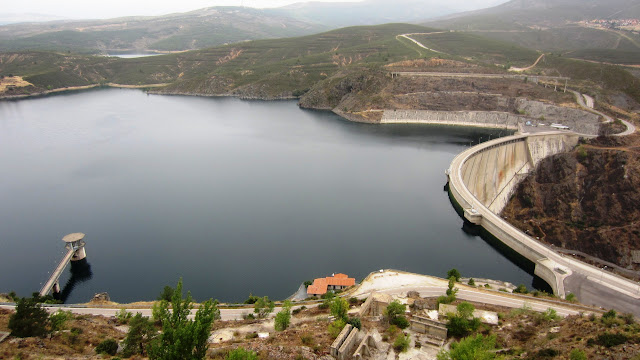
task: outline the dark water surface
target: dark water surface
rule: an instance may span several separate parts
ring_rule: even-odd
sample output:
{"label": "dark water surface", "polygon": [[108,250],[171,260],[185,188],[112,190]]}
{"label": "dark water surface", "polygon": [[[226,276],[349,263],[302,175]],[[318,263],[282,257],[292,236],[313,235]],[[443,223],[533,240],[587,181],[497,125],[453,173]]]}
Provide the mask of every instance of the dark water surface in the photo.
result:
{"label": "dark water surface", "polygon": [[[86,302],[97,292],[107,291],[115,302],[155,299],[165,285],[174,285],[181,276],[196,299],[217,298],[223,301],[241,301],[251,293],[281,299],[293,293],[302,281],[342,271],[360,280],[373,270],[391,268],[441,276],[454,266],[465,275],[530,284],[533,278],[480,238],[463,232],[463,223],[443,190],[446,180],[444,172],[455,155],[487,133],[468,129],[396,125],[367,125],[348,122],[331,113],[300,110],[293,101],[267,102],[220,98],[150,96],[135,90],[108,89],[13,102],[0,102],[0,292],[17,291],[22,297],[38,291],[63,253],[62,236],[72,232],[86,232],[87,251],[92,277],[76,283],[66,302]],[[63,287],[71,275],[68,268],[60,282]]]}

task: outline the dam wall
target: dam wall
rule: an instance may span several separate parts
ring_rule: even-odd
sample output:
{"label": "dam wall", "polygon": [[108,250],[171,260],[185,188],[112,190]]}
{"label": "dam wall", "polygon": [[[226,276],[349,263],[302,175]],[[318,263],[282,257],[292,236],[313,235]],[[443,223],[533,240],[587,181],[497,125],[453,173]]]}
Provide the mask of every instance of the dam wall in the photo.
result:
{"label": "dam wall", "polygon": [[495,144],[482,147],[468,157],[462,165],[461,173],[463,182],[473,195],[485,206],[494,213],[498,214],[503,210],[520,181],[536,168],[539,162],[546,157],[556,154],[569,151],[578,144],[578,136],[567,133],[543,135],[513,136]]}
{"label": "dam wall", "polygon": [[522,116],[506,112],[490,111],[444,111],[422,110],[384,110],[380,124],[436,124],[445,125],[468,126],[516,130],[518,129],[518,124],[526,122],[528,119]]}
{"label": "dam wall", "polygon": [[551,286],[554,292],[562,298],[565,294],[563,280],[572,273],[569,269],[550,259],[556,257],[549,248],[531,238],[502,219],[499,215],[520,182],[527,174],[535,170],[536,165],[544,158],[558,153],[569,151],[578,144],[579,136],[572,133],[556,132],[508,136],[480,144],[465,151],[456,157],[449,168],[449,187],[452,197],[462,207],[466,219],[484,228],[503,243],[535,264],[534,272]]}

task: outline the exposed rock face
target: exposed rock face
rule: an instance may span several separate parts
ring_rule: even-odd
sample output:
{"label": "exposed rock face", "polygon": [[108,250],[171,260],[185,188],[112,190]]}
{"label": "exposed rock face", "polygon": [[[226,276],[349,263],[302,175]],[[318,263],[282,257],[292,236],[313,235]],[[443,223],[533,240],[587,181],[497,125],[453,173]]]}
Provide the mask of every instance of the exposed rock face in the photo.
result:
{"label": "exposed rock face", "polygon": [[640,148],[631,145],[638,141],[637,137],[629,139],[598,138],[591,143],[578,146],[574,152],[553,156],[542,161],[535,174],[530,174],[520,185],[514,196],[502,213],[514,225],[545,242],[568,249],[577,250],[627,268],[640,269],[640,264],[632,264],[632,250],[640,250]]}
{"label": "exposed rock face", "polygon": [[99,302],[97,303],[105,302],[109,302],[111,301],[109,296],[108,293],[105,292],[101,293],[96,293],[90,302]]}

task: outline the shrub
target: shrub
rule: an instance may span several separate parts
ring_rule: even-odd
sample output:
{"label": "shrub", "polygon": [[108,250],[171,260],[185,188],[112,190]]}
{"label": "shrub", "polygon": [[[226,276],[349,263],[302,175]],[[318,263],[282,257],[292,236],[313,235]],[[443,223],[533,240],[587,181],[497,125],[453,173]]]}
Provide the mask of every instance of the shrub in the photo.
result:
{"label": "shrub", "polygon": [[548,308],[543,314],[543,319],[547,321],[555,321],[560,319],[560,316],[558,316],[556,310],[552,309],[553,308]]}
{"label": "shrub", "polygon": [[354,327],[359,329],[359,331],[362,327],[361,319],[358,317],[353,317],[355,318],[350,318],[347,322],[347,324],[351,324]]}
{"label": "shrub", "polygon": [[604,319],[615,318],[617,315],[616,311],[612,309],[606,312],[602,315],[602,319]]}
{"label": "shrub", "polygon": [[141,313],[136,313],[136,315],[131,318],[129,324],[129,329],[123,343],[123,354],[126,358],[136,354],[144,355],[148,345],[155,335],[155,331],[151,323],[148,318],[142,316]]}
{"label": "shrub", "polygon": [[587,358],[584,352],[578,349],[574,349],[570,352],[569,359],[572,360],[587,360]]}
{"label": "shrub", "polygon": [[466,359],[470,359],[487,360],[494,359],[498,356],[495,352],[496,344],[496,336],[493,335],[485,337],[479,334],[473,338],[473,336],[462,339],[460,342],[451,344],[451,350],[449,351],[441,350],[437,355],[437,360]]}
{"label": "shrub", "polygon": [[384,311],[384,315],[388,317],[390,324],[392,320],[398,316],[404,315],[406,311],[406,305],[402,304],[398,300],[394,300],[388,305]]}
{"label": "shrub", "polygon": [[405,329],[409,327],[411,325],[405,316],[398,316],[394,318],[392,322],[392,325],[394,325],[401,329]]}
{"label": "shrub", "polygon": [[345,321],[341,319],[337,319],[328,325],[328,331],[331,337],[335,339],[346,325]]}
{"label": "shrub", "polygon": [[308,346],[312,346],[314,341],[313,340],[313,336],[310,334],[306,333],[302,335],[301,336],[301,341],[303,345]]}
{"label": "shrub", "polygon": [[59,311],[49,316],[50,325],[51,327],[51,331],[59,331],[64,329],[66,322],[73,318],[71,311],[67,311],[59,310]]}
{"label": "shrub", "polygon": [[276,314],[274,325],[276,331],[283,331],[287,329],[290,323],[291,315],[291,303],[288,299],[284,304],[284,305],[281,311]]}
{"label": "shrub", "polygon": [[576,296],[576,295],[572,293],[568,293],[565,297],[565,300],[572,302],[573,302],[577,301]]}
{"label": "shrub", "polygon": [[512,291],[515,293],[527,294],[528,292],[527,288],[524,284],[520,284]]}
{"label": "shrub", "polygon": [[132,317],[133,315],[132,313],[127,311],[125,308],[121,308],[116,314],[116,318],[120,324],[127,324]]}
{"label": "shrub", "polygon": [[250,294],[248,298],[244,301],[244,304],[255,304],[260,298],[257,296],[253,296],[255,295]]}
{"label": "shrub", "polygon": [[244,349],[245,348],[240,347],[229,352],[230,353],[226,356],[225,360],[258,360],[258,357],[256,353],[252,351]]}
{"label": "shrub", "polygon": [[309,280],[305,281],[304,284],[305,288],[309,288],[307,287],[313,284],[313,281]]}
{"label": "shrub", "polygon": [[42,308],[35,298],[22,298],[17,301],[16,306],[16,311],[10,316],[8,326],[11,331],[10,336],[19,337],[45,336],[48,332],[47,327],[49,324],[49,316],[46,310]]}
{"label": "shrub", "polygon": [[107,339],[98,344],[98,345],[95,350],[97,354],[107,354],[112,356],[116,354],[118,349],[118,344],[116,340],[112,339]]}
{"label": "shrub", "polygon": [[460,281],[461,275],[459,271],[457,269],[453,268],[451,270],[447,271],[447,279],[454,278],[456,282]]}
{"label": "shrub", "polygon": [[334,297],[330,303],[331,314],[335,317],[339,319],[342,319],[346,321],[347,317],[347,313],[349,308],[349,306],[346,300],[342,298],[338,297]]}
{"label": "shrub", "polygon": [[600,345],[607,347],[607,348],[615,346],[626,343],[629,338],[623,334],[604,333],[600,335],[596,338],[596,342]]}
{"label": "shrub", "polygon": [[471,286],[475,286],[475,280],[472,278],[470,278],[468,282],[468,285]]}
{"label": "shrub", "polygon": [[559,353],[558,351],[552,348],[548,348],[540,350],[536,353],[535,359],[543,358],[551,358],[555,357],[560,354]]}
{"label": "shrub", "polygon": [[161,294],[158,296],[157,300],[160,300],[171,301],[173,294],[175,290],[170,286],[166,285],[168,286],[165,286]]}
{"label": "shrub", "polygon": [[355,305],[358,304],[359,300],[355,297],[351,297],[349,300],[349,304],[351,305]]}
{"label": "shrub", "polygon": [[396,338],[393,344],[393,347],[396,351],[401,352],[406,352],[409,346],[410,342],[410,338],[409,336],[404,334],[405,333],[400,333]]}
{"label": "shrub", "polygon": [[275,303],[273,301],[269,300],[268,296],[264,296],[266,297],[260,298],[255,302],[254,307],[254,311],[257,315],[258,318],[264,318],[269,315],[273,311],[275,307]]}

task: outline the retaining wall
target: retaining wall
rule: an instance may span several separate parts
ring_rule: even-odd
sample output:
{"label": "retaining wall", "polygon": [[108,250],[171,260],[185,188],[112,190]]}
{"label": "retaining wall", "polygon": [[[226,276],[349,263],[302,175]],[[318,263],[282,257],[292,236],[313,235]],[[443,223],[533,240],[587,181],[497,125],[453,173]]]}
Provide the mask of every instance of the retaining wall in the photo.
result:
{"label": "retaining wall", "polygon": [[518,128],[518,123],[523,123],[527,121],[525,117],[505,112],[490,111],[443,111],[421,110],[384,110],[380,123],[385,124],[438,124],[447,125],[468,126],[517,130]]}

